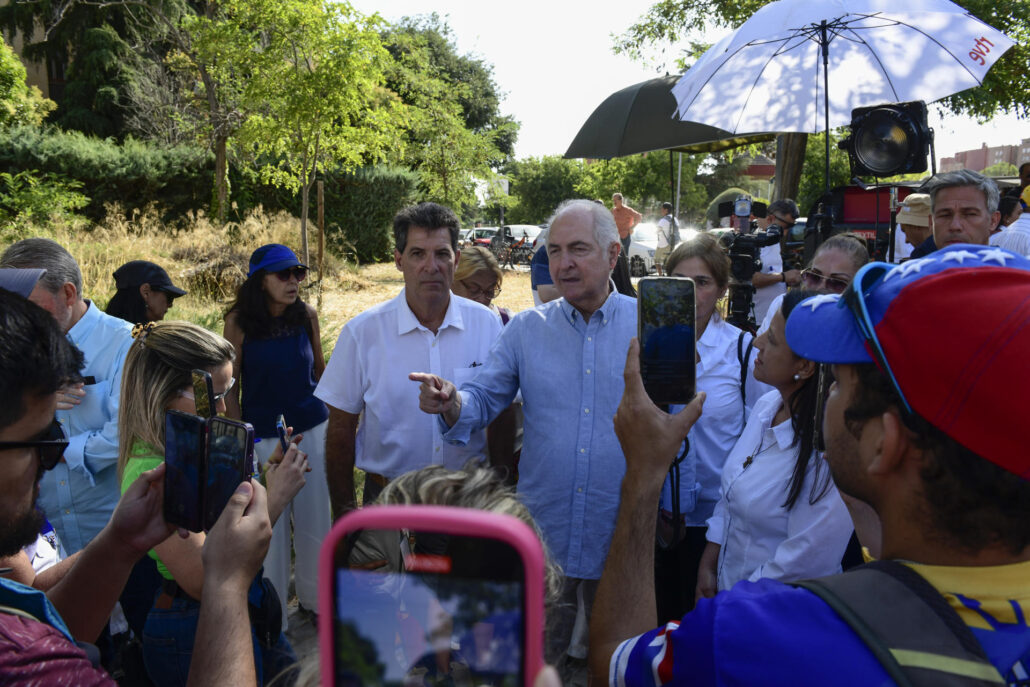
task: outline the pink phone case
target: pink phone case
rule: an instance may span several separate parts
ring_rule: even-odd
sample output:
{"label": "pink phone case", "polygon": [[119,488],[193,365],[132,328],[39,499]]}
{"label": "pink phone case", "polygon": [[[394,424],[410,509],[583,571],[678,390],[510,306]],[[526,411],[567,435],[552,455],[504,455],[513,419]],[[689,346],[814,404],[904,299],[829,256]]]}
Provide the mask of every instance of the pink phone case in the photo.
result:
{"label": "pink phone case", "polygon": [[514,517],[470,509],[444,506],[372,506],[350,512],[337,521],[322,544],[319,561],[319,614],[318,621],[322,685],[335,685],[333,630],[335,614],[333,588],[335,576],[334,551],[347,534],[358,530],[373,529],[410,529],[494,539],[509,544],[520,554],[525,572],[525,625],[527,636],[524,651],[525,684],[530,687],[543,664],[543,631],[544,623],[543,600],[544,560],[542,545],[530,527]]}

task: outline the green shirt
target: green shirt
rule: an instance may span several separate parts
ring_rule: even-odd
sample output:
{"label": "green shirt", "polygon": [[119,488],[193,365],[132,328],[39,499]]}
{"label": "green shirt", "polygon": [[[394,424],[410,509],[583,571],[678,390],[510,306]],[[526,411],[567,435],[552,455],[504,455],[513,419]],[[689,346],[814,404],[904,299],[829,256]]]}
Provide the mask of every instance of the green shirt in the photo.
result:
{"label": "green shirt", "polygon": [[[121,491],[123,495],[128,488],[142,473],[155,468],[163,462],[163,456],[156,453],[154,447],[147,443],[137,439],[134,442],[130,451],[130,456],[124,468],[121,483]],[[158,571],[166,580],[175,580],[153,549],[147,553],[156,562]]]}

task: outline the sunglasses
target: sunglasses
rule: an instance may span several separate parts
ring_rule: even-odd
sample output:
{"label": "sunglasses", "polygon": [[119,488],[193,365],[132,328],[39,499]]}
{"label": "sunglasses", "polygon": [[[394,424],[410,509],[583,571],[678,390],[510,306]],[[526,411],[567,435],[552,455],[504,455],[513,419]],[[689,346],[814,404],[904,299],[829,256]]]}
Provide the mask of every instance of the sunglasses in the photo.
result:
{"label": "sunglasses", "polygon": [[308,272],[307,268],[298,266],[278,271],[273,273],[280,281],[286,282],[290,280],[291,276],[296,278],[298,282],[303,281],[306,277]]}
{"label": "sunglasses", "polygon": [[42,432],[39,439],[28,441],[0,441],[0,450],[20,448],[36,448],[42,466],[46,471],[54,468],[61,459],[69,443],[59,421],[55,418],[50,425]]}
{"label": "sunglasses", "polygon": [[840,297],[855,317],[861,335],[879,370],[886,375],[901,404],[903,419],[910,420],[914,413],[902,390],[890,365],[877,335],[866,305],[867,292],[875,286],[890,268],[880,264],[869,264],[860,269],[849,286]]}
{"label": "sunglasses", "polygon": [[481,295],[484,295],[492,299],[500,295],[501,291],[501,287],[495,283],[493,286],[487,289],[483,289],[465,280],[460,280],[462,285],[464,286],[471,299]]}
{"label": "sunglasses", "polygon": [[[213,395],[212,399],[213,403],[217,403],[225,398],[236,382],[236,377],[231,377],[226,389],[222,392]],[[179,396],[187,398],[195,401],[194,391],[186,389],[178,392]]]}
{"label": "sunglasses", "polygon": [[806,269],[801,272],[802,279],[807,288],[815,290],[824,290],[833,293],[843,293],[848,286],[850,282],[841,278],[824,275],[811,269]]}

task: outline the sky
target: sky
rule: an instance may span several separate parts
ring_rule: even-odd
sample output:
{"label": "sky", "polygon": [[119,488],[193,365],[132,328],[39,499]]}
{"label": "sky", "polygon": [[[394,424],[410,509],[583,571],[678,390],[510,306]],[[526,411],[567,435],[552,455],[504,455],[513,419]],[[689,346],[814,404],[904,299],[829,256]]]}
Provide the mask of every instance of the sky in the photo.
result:
{"label": "sky", "polygon": [[[629,85],[664,74],[651,65],[645,65],[613,52],[614,37],[645,13],[652,0],[598,0],[591,2],[560,0],[525,0],[515,3],[483,2],[479,0],[435,0],[431,3],[414,0],[351,0],[352,6],[364,13],[378,12],[388,21],[433,11],[446,18],[460,52],[478,57],[494,68],[494,78],[504,97],[501,106],[502,114],[511,114],[522,124],[515,150],[518,158],[564,153],[586,119],[607,96]],[[1030,136],[1030,120],[1018,120],[1014,115],[997,117],[985,125],[968,118],[947,114],[942,118],[931,105],[929,123],[934,129],[937,160],[963,150],[999,145],[1013,145]],[[718,32],[706,37],[710,42],[722,37]],[[667,51],[673,56],[679,51],[674,46]]]}

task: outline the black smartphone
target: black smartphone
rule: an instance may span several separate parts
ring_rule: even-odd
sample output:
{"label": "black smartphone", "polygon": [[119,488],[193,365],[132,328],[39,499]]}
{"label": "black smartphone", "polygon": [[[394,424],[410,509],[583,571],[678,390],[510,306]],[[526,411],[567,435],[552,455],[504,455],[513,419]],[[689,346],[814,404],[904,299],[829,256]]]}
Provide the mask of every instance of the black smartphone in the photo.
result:
{"label": "black smartphone", "polygon": [[202,531],[203,526],[202,511],[202,492],[204,480],[204,459],[206,446],[207,424],[204,418],[170,409],[166,414],[165,439],[164,515],[166,522],[196,532]]}
{"label": "black smartphone", "polygon": [[283,414],[280,414],[277,419],[276,424],[276,429],[284,456],[289,447],[290,443],[285,419]]}
{"label": "black smartphone", "polygon": [[640,365],[643,382],[648,395],[657,405],[686,404],[695,396],[696,326],[695,285],[691,279],[680,277],[654,277],[641,279],[638,284],[638,337],[640,345]]}
{"label": "black smartphone", "polygon": [[524,523],[508,516],[441,506],[376,506],[342,518],[325,542],[320,567],[320,629],[323,681],[330,675],[334,685],[468,684],[513,687],[530,684],[541,666],[543,617],[542,589],[543,553],[538,539]]}
{"label": "black smartphone", "polygon": [[214,397],[213,383],[210,373],[199,369],[194,369],[191,373],[192,377],[196,414],[204,418],[209,418],[214,417],[216,404]]}
{"label": "black smartphone", "polygon": [[241,482],[250,478],[254,471],[253,460],[254,431],[252,425],[220,417],[215,417],[208,420],[208,445],[203,494],[203,524],[205,530],[209,530],[215,523],[234,492]]}

